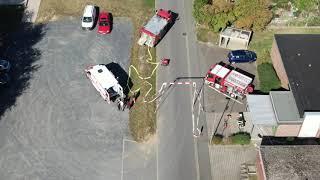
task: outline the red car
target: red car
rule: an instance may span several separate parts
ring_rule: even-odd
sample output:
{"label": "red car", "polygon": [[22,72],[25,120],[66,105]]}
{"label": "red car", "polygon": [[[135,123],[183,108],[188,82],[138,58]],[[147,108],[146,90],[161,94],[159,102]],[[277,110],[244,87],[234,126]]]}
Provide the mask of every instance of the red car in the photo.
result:
{"label": "red car", "polygon": [[112,24],[111,19],[111,15],[107,12],[102,12],[99,14],[98,25],[98,33],[103,34],[107,34],[111,32],[111,28]]}

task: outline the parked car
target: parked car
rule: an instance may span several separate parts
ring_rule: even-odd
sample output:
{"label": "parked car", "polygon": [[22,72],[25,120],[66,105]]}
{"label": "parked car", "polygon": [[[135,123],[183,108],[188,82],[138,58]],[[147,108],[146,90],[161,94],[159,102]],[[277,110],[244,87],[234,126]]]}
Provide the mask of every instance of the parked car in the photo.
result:
{"label": "parked car", "polygon": [[82,29],[85,29],[89,30],[93,29],[95,23],[96,15],[96,11],[95,6],[91,5],[86,5],[83,13],[82,21],[81,26],[82,24]]}
{"label": "parked car", "polygon": [[252,51],[246,50],[233,50],[235,51],[230,51],[228,55],[228,59],[230,63],[239,63],[252,62],[256,61],[257,57],[256,53]]}
{"label": "parked car", "polygon": [[11,66],[9,62],[10,61],[2,60],[0,58],[0,72],[8,72],[9,71]]}
{"label": "parked car", "polygon": [[111,15],[107,12],[102,12],[99,14],[98,25],[98,33],[103,34],[107,34],[111,32],[111,28],[112,24],[111,19]]}
{"label": "parked car", "polygon": [[8,74],[6,73],[0,73],[0,85],[4,85],[8,83],[10,80],[10,78]]}

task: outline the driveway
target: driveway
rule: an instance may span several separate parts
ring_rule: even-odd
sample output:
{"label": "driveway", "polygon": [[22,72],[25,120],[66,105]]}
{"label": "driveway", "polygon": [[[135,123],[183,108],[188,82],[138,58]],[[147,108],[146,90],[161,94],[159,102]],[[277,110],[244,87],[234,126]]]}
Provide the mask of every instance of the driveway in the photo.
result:
{"label": "driveway", "polygon": [[[227,136],[235,132],[224,128],[224,119],[227,119],[227,115],[229,114],[233,115],[231,121],[235,121],[232,123],[230,122],[228,127],[234,126],[236,127],[231,129],[239,131],[236,123],[238,116],[239,112],[246,112],[246,101],[242,101],[243,105],[235,101],[227,99],[225,96],[217,92],[205,85],[203,93],[203,109],[206,114],[206,118],[208,126],[209,133],[210,137],[214,132],[219,134],[223,134]],[[200,56],[203,61],[203,66],[202,66],[204,74],[207,72],[210,66],[221,61],[227,63],[228,61],[226,59],[227,55],[230,50],[217,47],[218,46],[209,46],[201,42],[199,45]],[[255,63],[243,63],[234,65],[233,66],[241,69],[253,75],[257,74],[256,66]],[[257,83],[257,77],[255,77],[253,83],[256,87]]]}
{"label": "driveway", "polygon": [[[12,74],[13,80],[9,87],[1,90],[0,100],[2,108],[6,107],[0,122],[0,169],[1,179],[11,180],[18,179],[39,179],[54,180],[58,179],[71,180],[78,179],[89,180],[121,179],[122,143],[124,136],[128,135],[128,112],[119,112],[114,104],[107,104],[102,99],[86,77],[83,70],[88,65],[101,63],[106,64],[112,62],[118,63],[126,72],[129,64],[131,38],[133,33],[133,27],[129,19],[115,18],[113,32],[109,35],[98,35],[95,30],[91,32],[81,30],[78,18],[70,18],[60,22],[52,22],[36,31],[26,35],[24,31],[15,33],[12,37],[14,44],[5,51],[4,55],[12,60]],[[35,33],[42,37],[33,40]],[[24,88],[19,85],[23,81]],[[32,44],[23,44],[26,42],[32,42]],[[34,61],[28,61],[33,57]]]}

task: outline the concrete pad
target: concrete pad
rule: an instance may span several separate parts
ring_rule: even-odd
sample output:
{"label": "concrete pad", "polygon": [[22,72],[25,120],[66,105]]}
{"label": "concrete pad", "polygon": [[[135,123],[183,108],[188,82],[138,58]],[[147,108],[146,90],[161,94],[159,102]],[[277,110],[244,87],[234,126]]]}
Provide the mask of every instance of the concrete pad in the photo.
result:
{"label": "concrete pad", "polygon": [[136,142],[128,140],[124,140],[123,143],[124,143],[123,166],[122,172],[122,176],[121,180],[138,180],[157,179],[157,173],[156,148],[156,144],[140,144]]}
{"label": "concrete pad", "polygon": [[226,180],[224,179],[233,180],[238,180],[240,179],[241,169],[241,164],[244,163],[253,163],[253,165],[256,161],[257,150],[254,146],[226,145],[213,145],[210,147],[211,163],[213,179],[216,180]]}

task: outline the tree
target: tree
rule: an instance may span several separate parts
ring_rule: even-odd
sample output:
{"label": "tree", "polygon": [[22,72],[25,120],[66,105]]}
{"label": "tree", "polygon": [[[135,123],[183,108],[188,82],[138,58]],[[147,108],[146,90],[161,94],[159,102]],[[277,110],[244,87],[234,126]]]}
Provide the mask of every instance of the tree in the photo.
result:
{"label": "tree", "polygon": [[206,21],[207,15],[208,17],[207,13],[204,8],[206,4],[207,5],[208,4],[208,0],[195,0],[193,6],[193,15],[197,22],[200,23],[205,23]]}
{"label": "tree", "polygon": [[209,23],[209,27],[215,32],[219,32],[220,31],[226,27],[231,25],[235,20],[235,17],[233,13],[232,12],[226,13],[222,13],[215,14],[211,19]]}
{"label": "tree", "polygon": [[251,29],[255,31],[260,31],[264,29],[267,24],[271,21],[272,17],[272,12],[269,10],[270,2],[269,0],[239,0],[235,6],[234,11],[234,13],[237,19],[235,22],[235,26],[238,28]]}
{"label": "tree", "polygon": [[205,6],[205,10],[209,15],[210,13],[210,19],[208,23],[209,26],[211,30],[215,31],[213,32],[218,32],[225,28],[227,26],[231,25],[236,19],[232,11],[233,10],[233,6],[231,3],[227,2],[224,0],[216,0],[214,1],[213,1],[212,5],[207,5]]}

